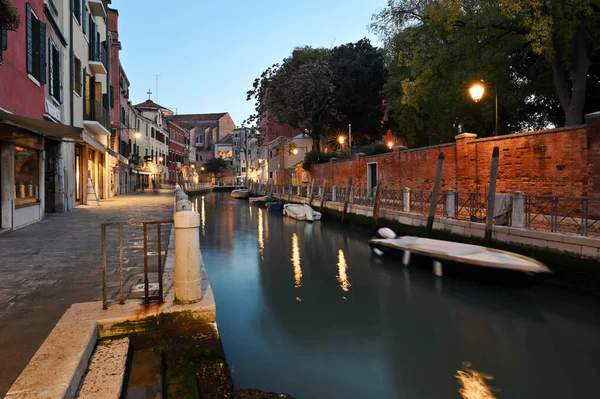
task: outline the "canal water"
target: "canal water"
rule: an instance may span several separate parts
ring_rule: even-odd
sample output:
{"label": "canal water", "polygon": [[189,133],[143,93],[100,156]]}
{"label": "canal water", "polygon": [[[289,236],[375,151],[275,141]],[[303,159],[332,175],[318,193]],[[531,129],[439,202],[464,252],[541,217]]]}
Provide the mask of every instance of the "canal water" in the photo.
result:
{"label": "canal water", "polygon": [[575,398],[600,397],[600,301],[544,287],[516,289],[450,279],[437,279],[427,270],[402,267],[398,261],[378,259],[371,255],[367,233],[326,220],[312,224],[294,221],[241,200],[232,199],[227,192],[191,198],[201,215],[201,248],[216,301],[218,326],[235,387],[288,393],[300,398]]}

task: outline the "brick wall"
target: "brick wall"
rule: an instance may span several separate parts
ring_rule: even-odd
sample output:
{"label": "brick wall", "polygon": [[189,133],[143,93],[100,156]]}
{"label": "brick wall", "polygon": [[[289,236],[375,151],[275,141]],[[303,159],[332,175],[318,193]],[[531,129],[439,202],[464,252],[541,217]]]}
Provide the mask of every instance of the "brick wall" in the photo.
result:
{"label": "brick wall", "polygon": [[[439,153],[443,152],[445,157],[441,190],[453,189],[462,192],[474,192],[485,193],[488,188],[492,150],[495,146],[499,147],[500,153],[497,191],[506,193],[521,191],[531,195],[600,196],[600,113],[597,117],[589,116],[587,125],[479,139],[473,134],[468,133],[457,136],[455,143],[409,150],[396,149],[391,153],[374,156],[356,157],[351,160],[335,161],[313,166],[309,174],[309,183],[313,177],[318,185],[326,178],[329,185],[345,187],[349,176],[353,177],[354,187],[367,187],[367,164],[376,163],[384,187],[399,190],[406,187],[416,190],[431,190],[434,184],[436,165]],[[299,167],[295,174],[299,182],[302,171]]]}

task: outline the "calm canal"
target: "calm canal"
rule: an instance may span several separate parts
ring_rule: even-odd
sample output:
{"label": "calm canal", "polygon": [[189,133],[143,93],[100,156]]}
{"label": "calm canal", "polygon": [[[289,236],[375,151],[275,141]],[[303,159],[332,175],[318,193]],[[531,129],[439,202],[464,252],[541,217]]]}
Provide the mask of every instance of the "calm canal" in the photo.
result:
{"label": "calm canal", "polygon": [[214,193],[192,198],[202,218],[201,249],[216,299],[218,326],[235,387],[288,393],[301,398],[462,398],[487,398],[571,398],[600,397],[600,309],[598,301],[547,288],[513,289],[449,279],[437,279],[423,269],[405,269],[396,261],[372,258],[365,233],[326,220],[312,224],[293,221],[242,200],[232,199],[228,193]]}

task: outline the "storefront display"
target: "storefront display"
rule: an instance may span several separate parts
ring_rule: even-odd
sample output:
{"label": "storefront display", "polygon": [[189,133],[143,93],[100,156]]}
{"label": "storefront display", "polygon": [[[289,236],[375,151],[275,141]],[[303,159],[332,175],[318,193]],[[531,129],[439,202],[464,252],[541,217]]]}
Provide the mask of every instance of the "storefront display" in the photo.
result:
{"label": "storefront display", "polygon": [[14,194],[16,207],[29,205],[39,202],[39,151],[29,149],[22,147],[15,146],[15,190]]}

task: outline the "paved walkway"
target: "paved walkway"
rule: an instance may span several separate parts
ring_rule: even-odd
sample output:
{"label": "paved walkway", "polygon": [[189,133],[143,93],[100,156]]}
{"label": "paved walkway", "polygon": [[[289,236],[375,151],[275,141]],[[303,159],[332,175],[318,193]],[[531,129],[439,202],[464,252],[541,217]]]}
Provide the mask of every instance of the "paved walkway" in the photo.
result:
{"label": "paved walkway", "polygon": [[[65,311],[74,303],[101,300],[101,253],[100,224],[105,222],[164,220],[172,219],[173,203],[172,193],[141,193],[117,197],[102,201],[100,207],[80,207],[71,212],[63,214],[50,214],[42,221],[12,233],[0,237],[0,360],[0,397],[3,397]],[[143,242],[141,229],[129,233],[129,241]],[[168,236],[168,228],[163,234]],[[169,241],[163,244],[165,249]],[[131,263],[139,264],[139,260]],[[143,258],[143,245],[141,251]]]}

